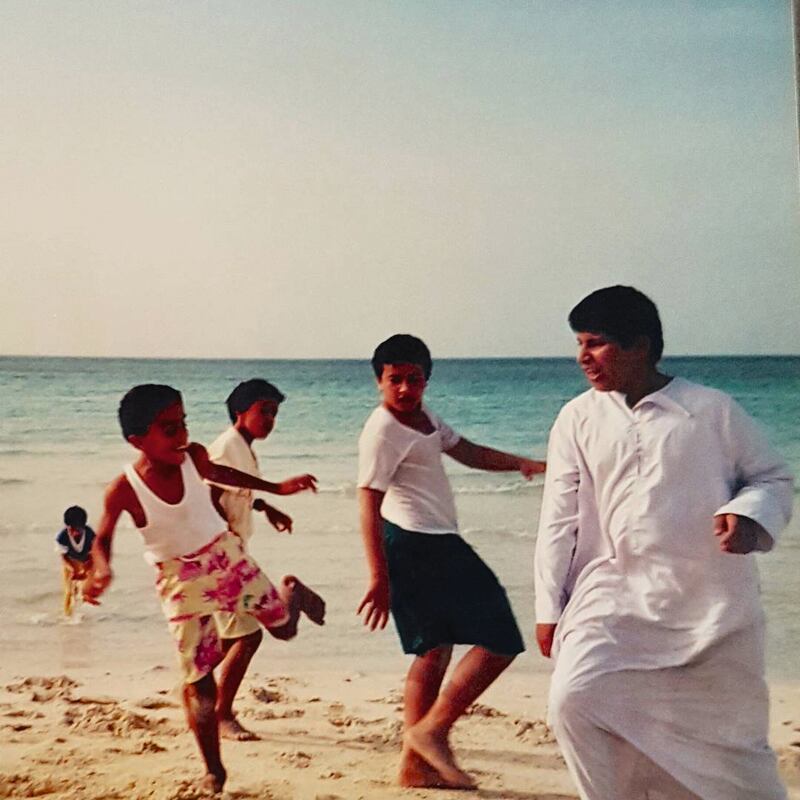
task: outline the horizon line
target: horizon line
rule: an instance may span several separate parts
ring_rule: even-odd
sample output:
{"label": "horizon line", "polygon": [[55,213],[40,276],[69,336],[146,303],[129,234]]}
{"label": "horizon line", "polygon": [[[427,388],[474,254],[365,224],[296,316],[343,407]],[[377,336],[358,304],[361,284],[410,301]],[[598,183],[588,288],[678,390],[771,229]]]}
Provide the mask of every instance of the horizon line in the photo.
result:
{"label": "horizon line", "polygon": [[[237,356],[233,357],[213,356],[121,356],[101,355],[15,354],[0,354],[0,359],[50,359],[83,360],[152,361],[259,361],[292,362],[335,361],[369,363],[370,357],[335,357],[317,356],[293,357]],[[676,353],[662,356],[662,361],[677,358],[685,359],[720,358],[800,358],[800,353]],[[435,356],[434,361],[526,360],[563,360],[574,361],[575,357],[571,355],[536,356],[528,355],[491,355],[487,356]]]}

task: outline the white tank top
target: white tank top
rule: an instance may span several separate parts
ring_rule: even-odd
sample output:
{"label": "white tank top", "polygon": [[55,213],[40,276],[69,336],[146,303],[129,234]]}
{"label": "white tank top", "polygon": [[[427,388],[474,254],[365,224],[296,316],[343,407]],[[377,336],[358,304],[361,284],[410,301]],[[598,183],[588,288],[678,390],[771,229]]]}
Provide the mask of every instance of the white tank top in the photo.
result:
{"label": "white tank top", "polygon": [[145,544],[145,560],[154,564],[196,552],[207,545],[228,528],[227,524],[215,508],[211,498],[210,488],[199,475],[191,457],[188,453],[181,467],[184,491],[182,499],[176,504],[166,503],[147,487],[132,465],[125,465],[124,472],[145,513],[146,525],[139,529]]}

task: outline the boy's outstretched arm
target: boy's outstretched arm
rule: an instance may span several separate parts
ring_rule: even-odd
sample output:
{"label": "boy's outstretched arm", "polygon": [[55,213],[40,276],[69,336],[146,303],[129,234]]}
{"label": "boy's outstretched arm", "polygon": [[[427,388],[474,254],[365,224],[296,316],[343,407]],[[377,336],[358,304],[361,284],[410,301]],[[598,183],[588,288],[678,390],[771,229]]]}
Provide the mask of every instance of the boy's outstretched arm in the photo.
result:
{"label": "boy's outstretched arm", "polygon": [[116,524],[122,511],[126,510],[125,495],[125,489],[129,487],[124,476],[119,476],[106,490],[103,512],[92,546],[91,553],[92,566],[90,579],[85,582],[83,592],[84,600],[97,605],[97,598],[104,593],[111,582],[113,577],[111,566],[111,548]]}
{"label": "boy's outstretched arm", "polygon": [[256,498],[252,504],[252,510],[259,512],[263,512],[272,526],[279,532],[283,532],[292,533],[292,526],[293,522],[291,517],[275,507],[268,504],[261,498]]}
{"label": "boy's outstretched arm", "polygon": [[449,456],[468,467],[489,471],[519,471],[528,481],[535,475],[545,473],[546,463],[542,461],[537,461],[476,444],[462,437],[455,446],[446,451]]}
{"label": "boy's outstretched arm", "polygon": [[251,475],[231,467],[225,466],[211,461],[205,448],[197,443],[190,443],[187,449],[201,477],[210,482],[223,485],[268,492],[280,495],[290,495],[308,489],[317,492],[317,480],[313,475],[307,474],[293,477],[279,483],[273,483]]}
{"label": "boy's outstretched arm", "polygon": [[388,568],[383,546],[382,523],[380,508],[385,493],[374,489],[359,488],[360,525],[370,576],[370,582],[366,592],[357,609],[357,614],[364,612],[364,624],[372,630],[385,628],[389,617],[390,603]]}

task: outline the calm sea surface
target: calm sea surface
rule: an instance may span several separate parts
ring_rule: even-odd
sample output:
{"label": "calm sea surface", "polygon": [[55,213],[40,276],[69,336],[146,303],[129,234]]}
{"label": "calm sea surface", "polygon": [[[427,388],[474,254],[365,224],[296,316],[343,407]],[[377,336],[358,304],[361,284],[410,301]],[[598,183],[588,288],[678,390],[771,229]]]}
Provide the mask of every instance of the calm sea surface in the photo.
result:
{"label": "calm sea surface", "polygon": [[[18,666],[53,674],[72,667],[123,664],[132,669],[172,663],[171,645],[153,592],[151,568],[143,562],[138,534],[127,520],[120,525],[115,542],[116,579],[101,608],[84,608],[78,625],[66,625],[60,618],[60,563],[52,547],[64,507],[77,503],[88,509],[92,525],[98,521],[104,486],[135,453],[120,436],[115,413],[121,395],[135,383],[166,382],[183,391],[191,438],[207,444],[228,425],[224,399],[239,380],[259,376],[274,382],[287,396],[271,438],[255,445],[265,475],[274,480],[310,470],[320,479],[320,494],[276,499],[276,504],[295,518],[295,534],[281,536],[259,521],[251,549],[273,580],[291,571],[319,589],[328,600],[329,620],[322,630],[306,624],[295,643],[267,642],[257,654],[261,669],[289,670],[291,663],[356,670],[401,668],[405,663],[392,629],[369,635],[353,613],[366,583],[354,493],[358,433],[378,398],[368,362],[352,361],[137,360],[0,357],[0,547],[0,607],[3,611],[2,642],[7,668]],[[437,360],[426,399],[454,428],[475,441],[544,458],[548,429],[562,404],[585,389],[583,377],[570,359]],[[450,461],[447,466],[456,492],[462,532],[496,571],[508,590],[530,648],[514,669],[543,670],[547,665],[533,653],[533,553],[542,482],[527,484],[513,475],[471,472]],[[800,464],[800,357],[746,358],[666,358],[664,370],[730,392],[758,419],[797,475]],[[800,616],[796,610],[800,579],[800,521],[795,502],[795,517],[776,552],[760,559],[764,599],[770,621],[769,668],[773,678],[800,680]]]}

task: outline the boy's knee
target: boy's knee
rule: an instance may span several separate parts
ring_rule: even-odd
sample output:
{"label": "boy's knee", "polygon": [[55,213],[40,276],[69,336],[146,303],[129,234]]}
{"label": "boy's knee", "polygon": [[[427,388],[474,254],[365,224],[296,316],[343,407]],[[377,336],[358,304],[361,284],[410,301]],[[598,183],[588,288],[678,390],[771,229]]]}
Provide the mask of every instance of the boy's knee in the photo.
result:
{"label": "boy's knee", "polygon": [[297,634],[297,625],[295,621],[278,627],[273,627],[267,629],[271,636],[276,639],[283,641],[288,641],[294,638]]}
{"label": "boy's knee", "polygon": [[260,628],[245,636],[242,637],[243,647],[253,654],[258,649],[263,639],[263,634]]}
{"label": "boy's knee", "polygon": [[580,685],[569,676],[554,676],[551,682],[548,705],[548,721],[550,725],[556,732],[563,731],[573,728],[586,718],[586,710],[591,707],[591,693],[586,686]]}
{"label": "boy's knee", "polygon": [[192,701],[202,703],[210,699],[213,702],[216,698],[216,683],[212,673],[208,673],[194,682],[184,684],[183,690],[184,698],[187,702]]}

